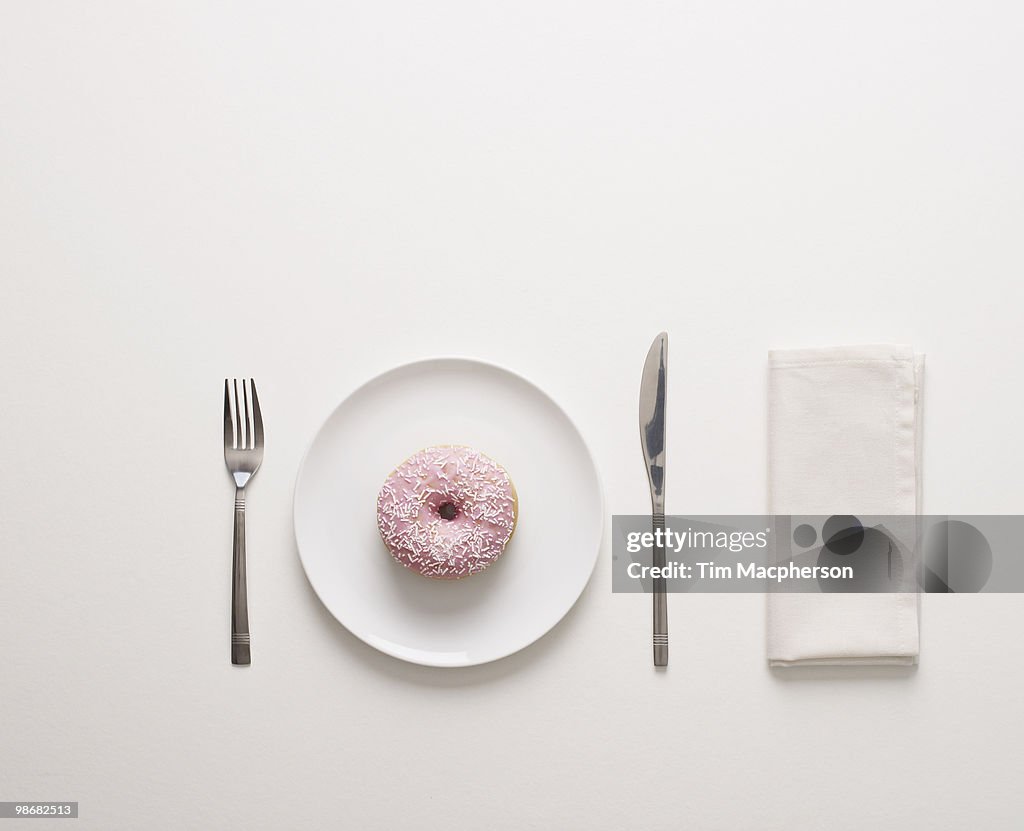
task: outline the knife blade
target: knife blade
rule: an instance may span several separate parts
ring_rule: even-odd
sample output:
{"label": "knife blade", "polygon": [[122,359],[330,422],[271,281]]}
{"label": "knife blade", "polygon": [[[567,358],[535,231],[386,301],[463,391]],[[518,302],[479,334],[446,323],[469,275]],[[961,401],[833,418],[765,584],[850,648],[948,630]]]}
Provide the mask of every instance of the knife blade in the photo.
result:
{"label": "knife blade", "polygon": [[[650,487],[652,507],[652,527],[655,534],[655,543],[652,550],[652,566],[664,569],[666,559],[663,535],[665,527],[665,471],[666,437],[667,333],[661,332],[653,341],[644,364],[640,390],[639,417],[641,441]],[[653,583],[653,657],[656,668],[668,665],[668,635],[666,581],[664,577],[655,577]]]}

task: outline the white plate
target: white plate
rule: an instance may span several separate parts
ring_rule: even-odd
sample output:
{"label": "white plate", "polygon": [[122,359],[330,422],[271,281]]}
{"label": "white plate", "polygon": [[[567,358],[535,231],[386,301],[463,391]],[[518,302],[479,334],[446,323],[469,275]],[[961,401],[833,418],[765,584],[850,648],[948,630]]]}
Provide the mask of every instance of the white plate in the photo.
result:
{"label": "white plate", "polygon": [[[295,533],[301,561],[312,586],[328,610],[357,637],[385,653],[418,664],[450,667],[474,665],[502,658],[527,646],[547,632],[570,610],[590,578],[599,551],[603,525],[603,504],[598,476],[591,455],[573,422],[549,396],[525,379],[500,367],[468,359],[447,358],[421,361],[396,368],[366,383],[341,403],[318,432],[299,470],[294,502]],[[516,531],[504,554],[488,570],[455,582],[424,578],[394,561],[381,541],[376,526],[376,496],[387,475],[408,456],[425,447],[440,444],[467,444],[491,456],[508,470],[519,495],[519,517]]]}

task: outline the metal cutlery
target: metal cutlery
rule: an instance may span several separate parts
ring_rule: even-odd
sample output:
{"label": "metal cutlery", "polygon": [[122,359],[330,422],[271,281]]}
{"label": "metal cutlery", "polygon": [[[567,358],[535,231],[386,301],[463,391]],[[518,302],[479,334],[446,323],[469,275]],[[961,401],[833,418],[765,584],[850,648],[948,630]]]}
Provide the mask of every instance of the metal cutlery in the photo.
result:
{"label": "metal cutlery", "polygon": [[232,570],[231,639],[231,662],[236,665],[247,665],[251,663],[246,580],[245,514],[245,488],[262,463],[264,452],[264,440],[263,423],[255,383],[250,379],[242,379],[240,398],[238,379],[226,380],[224,391],[224,453],[226,466],[235,483],[235,493]]}
{"label": "metal cutlery", "polygon": [[[652,562],[653,568],[665,568],[666,558],[663,533],[665,528],[665,466],[667,355],[667,333],[662,332],[654,339],[644,364],[640,392],[639,417],[641,440],[650,487],[652,507],[652,527],[655,534]],[[666,581],[664,577],[656,577],[653,581],[653,658],[655,667],[668,666],[668,634]]]}

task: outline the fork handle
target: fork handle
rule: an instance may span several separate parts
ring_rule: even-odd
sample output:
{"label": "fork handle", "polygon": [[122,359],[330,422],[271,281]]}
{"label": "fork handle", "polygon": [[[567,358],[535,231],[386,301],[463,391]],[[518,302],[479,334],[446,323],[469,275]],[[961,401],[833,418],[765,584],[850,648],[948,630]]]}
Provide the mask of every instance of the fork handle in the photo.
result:
{"label": "fork handle", "polygon": [[246,570],[245,527],[245,497],[243,488],[237,488],[235,496],[232,567],[231,651],[231,662],[235,665],[247,665],[251,663],[247,599]]}

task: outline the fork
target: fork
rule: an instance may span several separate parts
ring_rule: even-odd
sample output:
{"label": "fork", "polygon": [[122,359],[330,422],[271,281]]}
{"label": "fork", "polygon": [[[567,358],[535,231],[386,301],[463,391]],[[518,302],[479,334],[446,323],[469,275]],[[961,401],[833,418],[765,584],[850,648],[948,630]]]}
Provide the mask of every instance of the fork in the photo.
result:
{"label": "fork", "polygon": [[240,401],[238,379],[225,379],[224,398],[224,452],[226,466],[235,483],[234,527],[233,534],[231,630],[231,660],[233,665],[247,665],[251,663],[246,580],[245,520],[245,487],[261,465],[264,453],[263,423],[254,380],[241,380],[242,392]]}

